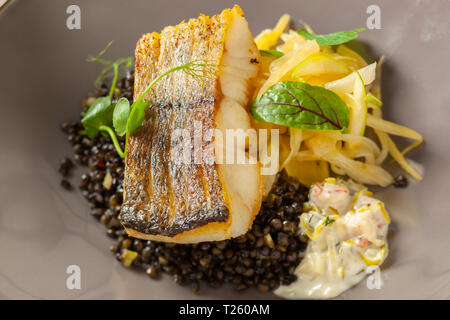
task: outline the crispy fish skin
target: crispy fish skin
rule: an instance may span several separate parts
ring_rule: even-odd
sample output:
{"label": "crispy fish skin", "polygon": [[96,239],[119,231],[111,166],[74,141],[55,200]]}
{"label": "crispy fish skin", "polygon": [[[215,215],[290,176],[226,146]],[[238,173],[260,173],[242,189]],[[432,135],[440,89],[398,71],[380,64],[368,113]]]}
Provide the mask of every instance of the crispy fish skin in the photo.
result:
{"label": "crispy fish skin", "polygon": [[[124,186],[124,202],[121,209],[120,220],[130,235],[138,238],[183,243],[226,239],[232,236],[230,229],[232,218],[230,211],[232,194],[224,187],[223,176],[217,164],[204,161],[175,161],[182,157],[183,139],[174,138],[177,129],[188,129],[192,132],[201,130],[204,137],[208,131],[216,127],[215,119],[222,97],[218,72],[199,81],[181,71],[172,73],[161,79],[149,93],[143,98],[152,104],[146,111],[146,120],[138,133],[130,135],[127,152]],[[135,90],[134,95],[136,99],[151,81],[168,69],[196,60],[203,60],[218,66],[221,64],[225,48],[225,39],[234,15],[244,16],[239,7],[235,6],[232,10],[226,9],[219,15],[208,17],[204,15],[173,27],[167,27],[160,33],[151,33],[143,35],[137,45],[135,53]],[[203,159],[214,159],[214,141],[201,141]],[[253,217],[248,228],[259,209],[261,198],[251,208]]]}
{"label": "crispy fish skin", "polygon": [[[159,234],[167,236],[173,236],[181,232],[192,229],[210,222],[223,222],[227,221],[229,214],[224,198],[220,181],[214,164],[177,163],[170,158],[169,143],[174,141],[169,136],[175,129],[177,125],[181,124],[188,128],[193,127],[194,118],[199,118],[205,122],[211,122],[214,110],[214,103],[206,100],[194,104],[155,104],[150,109],[149,121],[145,122],[139,133],[130,139],[126,163],[127,170],[124,182],[126,195],[121,214],[122,221],[126,226],[147,234]],[[180,149],[175,146],[171,148]]]}

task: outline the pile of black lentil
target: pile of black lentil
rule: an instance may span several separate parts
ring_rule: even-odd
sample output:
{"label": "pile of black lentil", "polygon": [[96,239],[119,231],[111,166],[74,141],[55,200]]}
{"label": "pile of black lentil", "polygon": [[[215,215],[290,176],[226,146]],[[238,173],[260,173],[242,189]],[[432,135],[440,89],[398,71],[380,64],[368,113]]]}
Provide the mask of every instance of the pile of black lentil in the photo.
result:
{"label": "pile of black lentil", "polygon": [[[297,181],[281,173],[271,192],[264,201],[250,231],[246,234],[234,239],[217,242],[206,242],[189,245],[183,245],[141,240],[128,237],[118,218],[123,196],[124,159],[120,158],[109,138],[99,135],[93,139],[77,134],[82,128],[79,120],[74,122],[64,122],[61,126],[73,148],[73,158],[77,164],[88,167],[90,172],[82,174],[79,188],[83,196],[88,200],[92,215],[106,226],[108,235],[117,240],[110,249],[124,266],[140,269],[152,278],[158,278],[162,272],[172,275],[176,283],[189,286],[193,292],[198,292],[201,282],[206,283],[213,287],[219,287],[225,283],[232,283],[238,292],[254,286],[263,292],[273,290],[281,284],[289,284],[295,280],[294,270],[301,260],[301,254],[306,247],[306,238],[298,228],[298,222],[308,190]],[[126,97],[131,101],[133,92],[133,74],[129,74],[118,82],[114,98]],[[71,159],[65,158],[61,163],[59,171],[63,175],[62,186],[67,189],[72,188],[68,178],[74,165]],[[108,86],[104,82],[95,94],[91,94],[84,100],[80,120],[89,106],[97,97],[108,95]],[[120,142],[123,149],[123,138]]]}

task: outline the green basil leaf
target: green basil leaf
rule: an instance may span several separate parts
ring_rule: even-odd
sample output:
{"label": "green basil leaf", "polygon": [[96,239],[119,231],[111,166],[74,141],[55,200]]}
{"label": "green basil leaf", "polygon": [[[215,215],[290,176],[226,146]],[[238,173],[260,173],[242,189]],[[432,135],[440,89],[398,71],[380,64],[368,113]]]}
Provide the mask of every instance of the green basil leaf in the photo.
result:
{"label": "green basil leaf", "polygon": [[127,124],[127,131],[133,133],[137,133],[142,125],[145,119],[145,109],[148,107],[149,103],[148,101],[138,100],[132,105],[131,109]]}
{"label": "green basil leaf", "polygon": [[349,108],[341,98],[333,92],[324,88],[316,86],[312,86],[303,82],[285,81],[276,84],[266,91],[260,98],[254,101],[251,109],[251,113],[256,120],[287,126],[300,129],[319,130],[329,130],[346,132],[349,122]]}
{"label": "green basil leaf", "polygon": [[104,125],[109,126],[112,122],[113,113],[115,104],[111,104],[111,101],[109,97],[101,97],[96,99],[94,103],[90,107],[85,114],[81,121],[85,129],[87,135],[91,138],[95,137],[99,131],[99,126]]}
{"label": "green basil leaf", "polygon": [[113,114],[113,125],[117,134],[121,136],[125,135],[127,127],[127,123],[130,112],[130,107],[128,99],[127,99],[123,97],[117,101]]}
{"label": "green basil leaf", "polygon": [[298,30],[297,33],[309,40],[316,40],[319,45],[336,45],[344,43],[357,38],[359,32],[365,31],[366,29],[362,28],[353,30],[337,32],[323,35],[310,34],[307,30],[303,29]]}
{"label": "green basil leaf", "polygon": [[274,57],[278,58],[283,56],[284,54],[283,52],[276,50],[260,50],[260,52],[261,56]]}

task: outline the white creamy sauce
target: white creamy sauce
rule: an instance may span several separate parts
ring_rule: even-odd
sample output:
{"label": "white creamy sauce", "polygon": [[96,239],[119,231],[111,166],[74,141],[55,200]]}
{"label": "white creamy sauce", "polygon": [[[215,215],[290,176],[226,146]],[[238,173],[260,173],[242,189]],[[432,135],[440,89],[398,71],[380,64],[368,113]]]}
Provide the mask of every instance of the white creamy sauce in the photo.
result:
{"label": "white creamy sauce", "polygon": [[382,264],[388,254],[387,233],[390,220],[383,203],[375,198],[365,187],[350,180],[346,181],[329,178],[322,183],[317,183],[311,187],[309,196],[308,211],[303,213],[300,218],[300,226],[302,230],[309,238],[309,242],[303,258],[296,270],[297,280],[288,286],[282,286],[274,292],[278,295],[289,299],[312,298],[330,298],[335,297],[359,282],[365,277],[367,267]]}

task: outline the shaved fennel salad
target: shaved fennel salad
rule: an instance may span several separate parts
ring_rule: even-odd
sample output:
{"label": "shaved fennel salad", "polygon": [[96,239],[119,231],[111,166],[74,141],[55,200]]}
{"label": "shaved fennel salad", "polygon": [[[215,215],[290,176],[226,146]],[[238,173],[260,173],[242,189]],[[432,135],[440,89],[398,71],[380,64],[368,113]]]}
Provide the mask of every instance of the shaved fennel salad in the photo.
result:
{"label": "shaved fennel salad", "polygon": [[[363,57],[348,46],[347,42],[356,38],[361,29],[318,35],[305,23],[305,29],[297,30],[288,29],[290,16],[286,14],[281,17],[274,28],[265,30],[254,39],[261,53],[262,72],[256,82],[256,88],[251,109],[255,128],[279,129],[279,148],[271,148],[271,152],[279,149],[279,162],[278,171],[284,170],[305,185],[310,186],[309,201],[301,214],[299,224],[301,230],[308,240],[308,245],[301,262],[295,271],[298,280],[287,286],[282,286],[274,293],[287,298],[328,298],[335,297],[359,282],[373,269],[381,265],[389,254],[387,238],[388,229],[391,219],[382,201],[378,200],[363,184],[385,187],[393,183],[395,178],[382,167],[389,155],[411,176],[418,181],[422,180],[422,173],[404,155],[424,142],[422,136],[410,128],[383,119],[383,105],[381,97],[381,68],[384,58],[369,64]],[[390,136],[397,136],[413,140],[408,147],[400,151]],[[275,176],[265,176],[265,187],[270,188]],[[329,177],[333,174],[341,178]]]}
{"label": "shaved fennel salad", "polygon": [[[252,109],[255,128],[278,128],[280,132],[280,160],[279,170],[285,169],[290,176],[294,176],[306,186],[318,181],[322,181],[330,175],[330,170],[338,175],[346,175],[359,183],[383,186],[387,186],[393,183],[393,176],[382,167],[389,155],[410,175],[417,180],[422,180],[422,174],[405,158],[405,154],[423,142],[422,136],[414,130],[383,119],[383,106],[380,89],[382,58],[377,62],[369,64],[357,53],[344,44],[355,38],[363,29],[333,33],[326,35],[318,35],[307,25],[301,30],[287,30],[291,18],[286,14],[281,17],[274,28],[265,30],[256,36],[255,40],[262,57],[262,72],[256,82],[257,89]],[[391,138],[392,135],[414,140],[415,141],[401,152]],[[367,127],[372,129],[379,141],[375,141],[366,135]]]}

